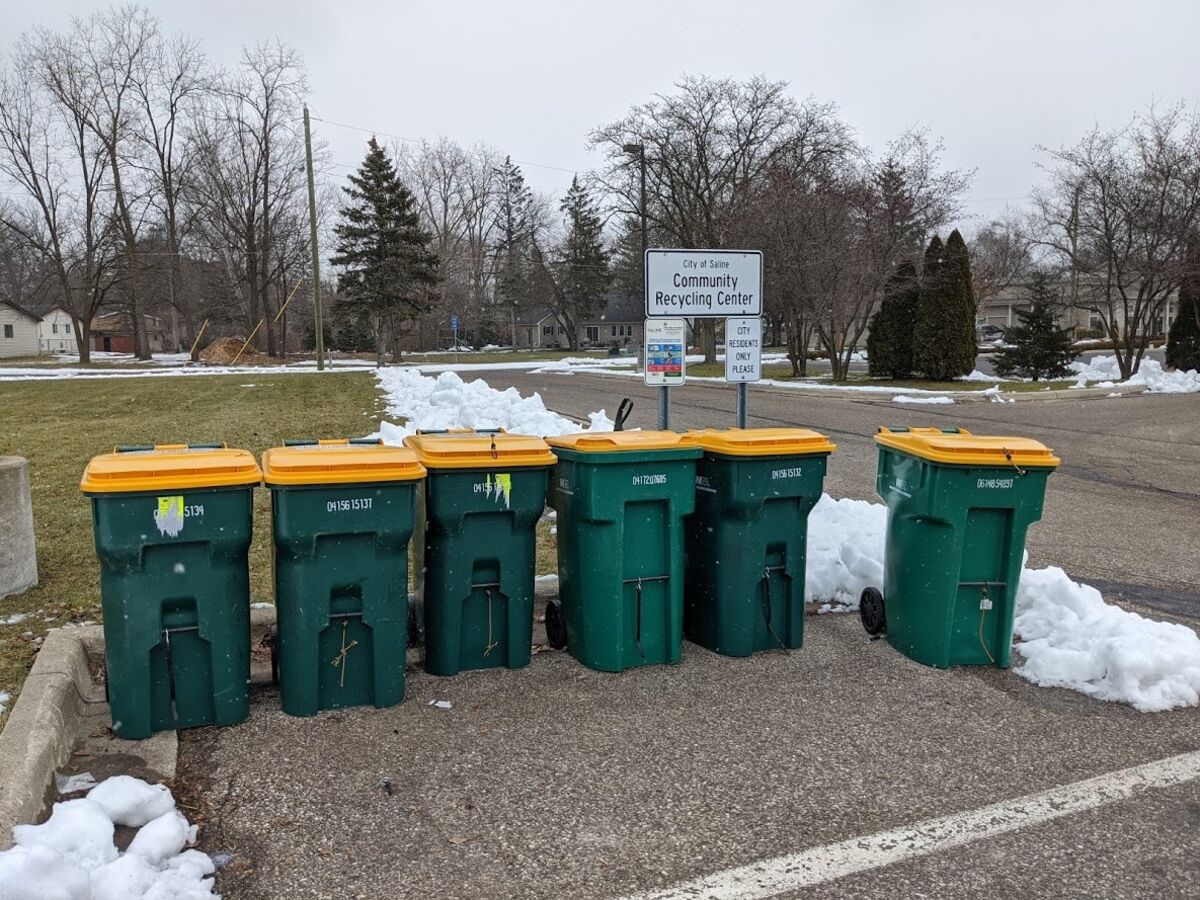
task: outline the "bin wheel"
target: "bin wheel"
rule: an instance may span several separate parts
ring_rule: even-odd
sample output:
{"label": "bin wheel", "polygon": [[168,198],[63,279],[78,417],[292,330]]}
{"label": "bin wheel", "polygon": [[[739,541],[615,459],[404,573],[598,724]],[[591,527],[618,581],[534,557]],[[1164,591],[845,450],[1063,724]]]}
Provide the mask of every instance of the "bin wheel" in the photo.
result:
{"label": "bin wheel", "polygon": [[886,630],[886,616],[884,600],[881,592],[876,587],[866,587],[860,597],[860,615],[863,626],[867,633],[873,636],[883,634]]}
{"label": "bin wheel", "polygon": [[547,603],[545,610],[545,625],[548,643],[553,649],[564,650],[567,646],[567,634],[566,625],[560,601],[550,599]]}
{"label": "bin wheel", "polygon": [[414,597],[409,596],[408,601],[408,643],[409,647],[421,647],[423,642],[416,601]]}

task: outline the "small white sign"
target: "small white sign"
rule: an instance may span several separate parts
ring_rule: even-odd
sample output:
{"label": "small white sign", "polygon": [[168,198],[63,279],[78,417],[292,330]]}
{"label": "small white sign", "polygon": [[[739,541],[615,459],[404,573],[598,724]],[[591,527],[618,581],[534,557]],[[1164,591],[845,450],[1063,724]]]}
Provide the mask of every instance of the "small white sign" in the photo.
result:
{"label": "small white sign", "polygon": [[728,383],[755,382],[761,379],[762,326],[760,317],[738,317],[725,319],[725,378]]}
{"label": "small white sign", "polygon": [[651,317],[721,318],[732,316],[759,316],[762,312],[762,255],[760,251],[648,249],[645,258],[646,316]]}
{"label": "small white sign", "polygon": [[644,365],[644,380],[647,385],[658,386],[671,386],[682,385],[685,381],[687,322],[683,319],[647,319],[645,323]]}

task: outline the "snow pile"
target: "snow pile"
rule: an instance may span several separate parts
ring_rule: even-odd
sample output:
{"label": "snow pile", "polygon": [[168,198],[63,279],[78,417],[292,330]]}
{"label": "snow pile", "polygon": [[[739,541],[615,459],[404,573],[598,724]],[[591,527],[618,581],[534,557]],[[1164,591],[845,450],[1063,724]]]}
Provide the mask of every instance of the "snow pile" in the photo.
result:
{"label": "snow pile", "polygon": [[11,698],[11,694],[6,691],[0,691],[0,715],[4,714],[7,708],[7,705]]}
{"label": "snow pile", "polygon": [[[1037,685],[1069,688],[1099,699],[1127,703],[1144,713],[1200,704],[1200,637],[1187,626],[1151,620],[1106,603],[1096,588],[1071,581],[1059,567],[1022,570],[1016,604],[1015,645],[1025,662],[1013,671]],[[867,586],[882,587],[887,511],[882,504],[823,496],[810,513],[808,528],[806,599],[820,603],[822,611],[851,611],[857,609],[860,592]]]}
{"label": "snow pile", "polygon": [[938,405],[953,404],[954,400],[951,397],[942,395],[932,396],[921,396],[899,395],[894,397],[892,402],[904,404],[933,404]]}
{"label": "snow pile", "polygon": [[1146,713],[1200,704],[1200,638],[1192,629],[1180,624],[1150,620],[1107,603],[1096,588],[1072,581],[1060,567],[1023,571],[1018,591],[1015,630],[1019,637],[1014,646],[1026,660],[1016,672],[1039,686],[1068,687],[1102,700],[1125,702]]}
{"label": "snow pile", "polygon": [[[405,424],[398,426],[383,421],[379,434],[386,443],[400,444],[404,437],[419,430],[430,431],[453,429],[485,429],[502,428],[514,433],[543,436],[575,433],[584,429],[573,421],[546,409],[539,394],[524,398],[514,387],[501,391],[492,388],[482,379],[465,382],[454,372],[444,372],[435,378],[426,376],[411,368],[388,368],[378,371],[378,381],[385,394],[388,414],[406,419]],[[612,430],[613,424],[602,409],[590,415],[589,430],[603,431]]]}
{"label": "snow pile", "polygon": [[1003,398],[999,384],[997,384],[992,387],[979,392],[979,395],[988,397],[992,403],[1011,403],[1015,402],[1015,398]]}
{"label": "snow pile", "polygon": [[[214,864],[207,854],[186,847],[195,841],[197,829],[177,810],[168,789],[127,776],[114,776],[91,790],[86,798],[56,803],[48,820],[40,825],[19,825],[13,829],[14,848],[0,853],[0,896],[8,900],[197,900],[218,897],[213,888]],[[124,854],[118,851],[114,842],[114,824],[128,825],[139,829]]]}
{"label": "snow pile", "polygon": [[969,382],[998,383],[1007,380],[997,375],[984,373],[977,369],[965,376],[961,376],[955,380]]}
{"label": "snow pile", "polygon": [[806,600],[821,603],[822,612],[836,608],[857,609],[860,594],[867,586],[881,586],[883,582],[883,565],[887,511],[884,505],[844,498],[836,500],[824,493],[809,515],[805,588]]}
{"label": "snow pile", "polygon": [[[1150,393],[1200,393],[1200,372],[1194,369],[1188,371],[1164,369],[1162,363],[1150,358],[1144,358],[1141,363],[1138,372],[1122,383],[1127,386],[1140,386]],[[1086,387],[1088,382],[1100,382],[1097,387],[1112,387],[1122,379],[1116,356],[1098,356],[1088,361],[1078,361],[1071,363],[1070,367],[1075,374],[1076,382],[1072,388]]]}

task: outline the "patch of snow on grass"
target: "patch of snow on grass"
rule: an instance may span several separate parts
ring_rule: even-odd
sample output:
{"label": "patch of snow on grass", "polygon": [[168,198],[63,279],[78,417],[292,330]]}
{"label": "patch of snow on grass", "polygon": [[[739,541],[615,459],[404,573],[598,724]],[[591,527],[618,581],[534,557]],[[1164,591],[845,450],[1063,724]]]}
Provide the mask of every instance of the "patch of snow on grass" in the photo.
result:
{"label": "patch of snow on grass", "polygon": [[0,715],[2,715],[6,712],[7,705],[11,698],[11,694],[6,691],[0,691]]}
{"label": "patch of snow on grass", "polygon": [[[480,378],[466,383],[455,372],[444,372],[435,378],[424,375],[412,368],[389,368],[378,371],[378,381],[387,398],[386,409],[388,414],[406,419],[402,426],[382,421],[379,435],[385,443],[400,444],[405,437],[419,430],[474,429],[503,428],[512,433],[543,436],[575,433],[586,429],[571,420],[546,409],[539,394],[524,398],[514,387],[497,391]],[[587,430],[610,431],[614,425],[603,410],[591,414]]]}
{"label": "patch of snow on grass", "polygon": [[[1014,645],[1025,661],[1013,671],[1037,685],[1069,688],[1102,700],[1127,703],[1144,713],[1200,704],[1200,637],[1187,626],[1148,619],[1105,602],[1097,589],[1071,580],[1060,567],[1022,570],[1016,601]],[[847,499],[835,500],[824,494],[809,516],[805,599],[821,603],[822,611],[856,611],[861,590],[868,586],[883,587],[887,510],[882,504]]]}
{"label": "patch of snow on grass", "polygon": [[[0,853],[0,897],[22,900],[196,900],[215,897],[213,876],[216,866],[207,854],[186,847],[196,841],[197,829],[176,808],[169,790],[126,776],[116,776],[93,788],[85,798],[55,803],[49,819],[41,825],[17,825],[13,830],[14,847]],[[114,844],[114,823],[119,821],[140,828],[124,854]]]}
{"label": "patch of snow on grass", "polygon": [[12,625],[19,624],[29,617],[27,613],[15,613],[5,618],[0,618],[0,626]]}
{"label": "patch of snow on grass", "polygon": [[[1194,369],[1186,371],[1165,369],[1161,363],[1152,358],[1143,358],[1138,371],[1122,384],[1126,386],[1142,386],[1150,393],[1200,393],[1200,372]],[[1120,370],[1115,356],[1097,356],[1088,361],[1078,361],[1071,363],[1070,367],[1075,374],[1076,382],[1071,388],[1085,388],[1088,382],[1101,382],[1096,387],[1113,387],[1121,378]]]}

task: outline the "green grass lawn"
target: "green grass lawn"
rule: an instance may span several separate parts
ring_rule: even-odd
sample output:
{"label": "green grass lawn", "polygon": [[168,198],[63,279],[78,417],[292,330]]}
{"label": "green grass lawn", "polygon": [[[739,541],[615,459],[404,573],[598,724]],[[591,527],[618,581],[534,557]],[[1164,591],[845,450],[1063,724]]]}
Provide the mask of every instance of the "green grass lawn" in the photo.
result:
{"label": "green grass lawn", "polygon": [[[220,441],[258,453],[288,438],[358,436],[375,431],[384,407],[371,373],[260,375],[250,372],[229,376],[80,380],[0,383],[0,453],[23,456],[29,460],[38,555],[39,585],[25,594],[0,600],[0,621],[16,613],[29,614],[21,624],[0,625],[0,691],[18,692],[33,657],[33,638],[69,621],[99,618],[99,567],[94,553],[90,503],[78,490],[81,473],[91,456],[131,443]],[[270,601],[270,500],[267,490],[256,491],[254,539],[250,559],[252,599]]]}

